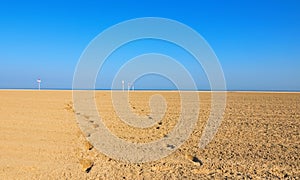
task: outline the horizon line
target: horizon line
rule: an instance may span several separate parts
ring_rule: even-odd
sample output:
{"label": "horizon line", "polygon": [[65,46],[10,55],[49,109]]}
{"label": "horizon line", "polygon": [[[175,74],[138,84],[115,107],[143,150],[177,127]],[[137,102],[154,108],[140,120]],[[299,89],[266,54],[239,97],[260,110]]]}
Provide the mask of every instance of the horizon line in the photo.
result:
{"label": "horizon line", "polygon": [[[220,90],[202,89],[159,89],[154,88],[152,89],[136,89],[132,90],[125,89],[124,92],[128,92],[129,91],[133,92],[136,91],[190,91],[209,92],[300,92],[300,90],[271,90],[261,89],[257,90],[249,89],[248,90],[242,89],[232,89]],[[108,89],[104,88],[94,89],[82,89],[64,88],[41,88],[40,90],[37,88],[0,88],[1,92],[3,90],[23,90],[42,91],[58,91],[62,90],[69,91],[81,91],[79,90],[86,91],[123,91],[123,89]]]}

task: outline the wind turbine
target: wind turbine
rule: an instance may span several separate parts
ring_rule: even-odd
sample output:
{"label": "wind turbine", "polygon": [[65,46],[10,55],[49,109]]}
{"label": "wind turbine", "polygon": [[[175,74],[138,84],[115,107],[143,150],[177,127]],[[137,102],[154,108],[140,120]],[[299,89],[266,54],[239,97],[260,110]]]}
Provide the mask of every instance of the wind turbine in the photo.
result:
{"label": "wind turbine", "polygon": [[41,79],[39,77],[37,80],[38,86],[38,90],[40,90]]}

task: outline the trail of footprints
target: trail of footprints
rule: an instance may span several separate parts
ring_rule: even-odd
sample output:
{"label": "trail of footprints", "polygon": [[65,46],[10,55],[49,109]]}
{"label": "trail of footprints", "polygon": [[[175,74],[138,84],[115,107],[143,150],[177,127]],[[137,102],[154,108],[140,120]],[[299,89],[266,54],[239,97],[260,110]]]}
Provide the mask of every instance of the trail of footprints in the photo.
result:
{"label": "trail of footprints", "polygon": [[[76,151],[76,155],[78,159],[79,164],[80,164],[83,171],[87,173],[89,173],[93,166],[94,166],[94,162],[96,154],[98,154],[92,149],[94,148],[92,144],[88,141],[87,141],[85,137],[89,137],[91,135],[89,134],[82,134],[84,133],[80,130],[78,130],[77,135],[80,146],[81,145]],[[79,115],[82,117],[86,120],[87,120],[90,125],[91,123],[93,127],[96,128],[100,126],[96,124],[95,124],[93,120],[90,120],[90,116],[83,114],[79,113],[81,112],[76,112],[75,110],[72,102],[70,102],[66,104],[64,109],[72,113],[76,113],[74,114]]]}
{"label": "trail of footprints", "polygon": [[[78,160],[78,161],[81,166],[83,172],[89,173],[93,167],[96,159],[97,153],[93,146],[90,142],[86,140],[86,137],[90,137],[91,133],[93,133],[93,131],[89,131],[90,133],[85,134],[80,130],[78,130],[77,134],[78,140],[79,142],[82,146],[78,148],[76,153]],[[99,127],[99,125],[95,123],[89,115],[84,114],[75,111],[74,107],[72,102],[68,102],[70,103],[67,103],[64,109],[79,116],[83,118],[85,122],[87,122],[89,127],[92,127],[92,129],[95,129]],[[204,163],[195,156],[189,154],[185,154],[185,159],[190,162],[197,166],[202,166],[203,164]],[[156,129],[159,129],[162,124],[160,120]],[[168,144],[167,147],[173,149],[173,145]],[[151,117],[148,115],[149,118],[153,118]]]}

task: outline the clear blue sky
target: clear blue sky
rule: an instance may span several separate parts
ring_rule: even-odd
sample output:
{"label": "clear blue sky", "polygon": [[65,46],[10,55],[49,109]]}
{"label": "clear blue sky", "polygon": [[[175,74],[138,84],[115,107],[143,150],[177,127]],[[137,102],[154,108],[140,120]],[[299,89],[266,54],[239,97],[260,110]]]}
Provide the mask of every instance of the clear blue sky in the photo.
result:
{"label": "clear blue sky", "polygon": [[[47,1],[27,1],[1,0],[0,5],[0,88],[36,88],[36,79],[40,77],[43,81],[42,88],[72,88],[73,74],[78,60],[84,49],[93,38],[107,28],[122,21],[140,17],[162,17],[177,20],[191,27],[204,37],[211,46],[218,57],[223,69],[228,89],[255,90],[300,90],[300,1],[296,0],[274,0],[216,1],[212,0],[202,1],[163,1],[159,0],[143,1],[115,1],[111,0],[95,1],[59,1],[55,0]],[[155,82],[168,82],[160,77],[144,77],[144,83],[151,87],[153,82],[153,87],[172,88],[172,84],[168,83],[155,84]],[[194,71],[191,63],[186,63],[193,76],[198,77],[197,85],[204,89],[209,89],[202,72]],[[96,88],[107,88],[115,70],[106,72],[107,77],[102,76]],[[143,47],[148,47],[158,51],[162,48],[158,45],[152,46],[154,42],[146,41]],[[131,46],[142,53],[144,49],[135,42]],[[123,63],[115,62],[114,67]],[[107,62],[107,67],[112,66]],[[169,48],[174,50],[175,46]],[[144,88],[141,82],[140,87]]]}

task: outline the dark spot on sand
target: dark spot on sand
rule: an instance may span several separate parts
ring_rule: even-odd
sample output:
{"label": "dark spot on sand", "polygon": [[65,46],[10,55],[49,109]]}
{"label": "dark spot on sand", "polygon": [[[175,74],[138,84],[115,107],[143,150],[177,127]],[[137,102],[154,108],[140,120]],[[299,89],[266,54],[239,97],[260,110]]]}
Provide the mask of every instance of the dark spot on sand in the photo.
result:
{"label": "dark spot on sand", "polygon": [[167,148],[174,149],[175,147],[175,146],[171,144],[167,144]]}
{"label": "dark spot on sand", "polygon": [[195,163],[200,163],[198,164],[203,165],[202,161],[195,156],[192,158],[192,161]]}

